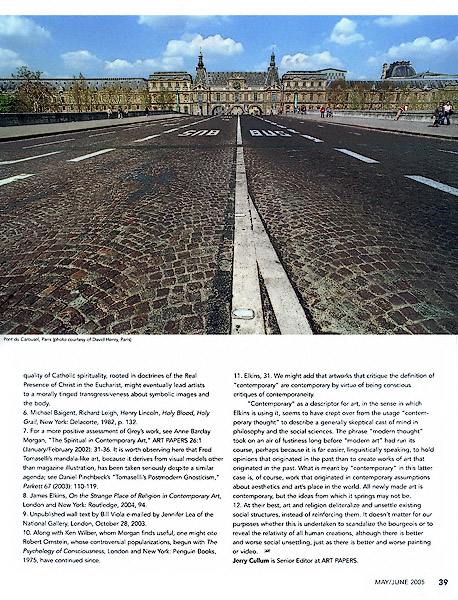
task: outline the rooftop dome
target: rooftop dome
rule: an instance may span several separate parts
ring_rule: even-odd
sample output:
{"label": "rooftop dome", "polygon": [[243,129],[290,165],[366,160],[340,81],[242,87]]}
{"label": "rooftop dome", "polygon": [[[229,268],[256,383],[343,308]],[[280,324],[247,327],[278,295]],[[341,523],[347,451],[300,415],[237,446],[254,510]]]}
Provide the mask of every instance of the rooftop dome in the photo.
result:
{"label": "rooftop dome", "polygon": [[388,69],[386,74],[386,78],[393,78],[391,77],[404,78],[413,77],[417,74],[415,70],[410,63],[410,61],[396,61],[398,62],[391,63]]}

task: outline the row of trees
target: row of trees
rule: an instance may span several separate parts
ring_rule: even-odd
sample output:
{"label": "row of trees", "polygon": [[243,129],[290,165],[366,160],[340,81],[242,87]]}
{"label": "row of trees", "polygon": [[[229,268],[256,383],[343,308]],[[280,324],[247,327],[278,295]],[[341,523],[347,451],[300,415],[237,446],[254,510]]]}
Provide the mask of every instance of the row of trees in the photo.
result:
{"label": "row of trees", "polygon": [[352,86],[344,80],[336,80],[331,83],[328,89],[328,101],[333,107],[357,110],[368,109],[390,110],[408,103],[410,110],[433,110],[438,102],[450,100],[452,104],[458,104],[458,90],[442,90],[438,89],[422,90],[412,88],[407,84],[397,85],[392,81],[382,81],[375,87],[370,83],[362,81],[356,83]]}
{"label": "row of trees", "polygon": [[[150,96],[146,87],[138,90],[133,90],[128,86],[116,82],[111,85],[97,89],[89,86],[87,81],[81,73],[78,77],[73,77],[72,86],[65,90],[59,90],[53,87],[47,82],[41,79],[42,72],[38,71],[34,72],[23,66],[17,69],[17,73],[11,76],[19,81],[18,88],[14,95],[0,94],[0,112],[41,112],[69,110],[76,112],[86,112],[110,109],[114,111],[138,106],[141,111],[151,107]],[[167,92],[160,92],[155,99],[155,105],[160,110],[173,109],[174,95]]]}

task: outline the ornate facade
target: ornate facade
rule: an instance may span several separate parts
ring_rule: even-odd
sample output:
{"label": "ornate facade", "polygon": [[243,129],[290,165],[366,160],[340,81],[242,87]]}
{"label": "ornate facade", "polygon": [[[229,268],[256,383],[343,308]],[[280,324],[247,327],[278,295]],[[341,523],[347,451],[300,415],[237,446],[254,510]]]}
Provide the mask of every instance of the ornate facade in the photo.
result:
{"label": "ornate facade", "polygon": [[[189,74],[182,72],[157,72],[149,77],[148,88],[151,95],[151,105],[154,111],[166,100],[168,107],[187,114],[198,115],[273,114],[313,108],[326,100],[327,75],[325,71],[308,72],[302,71],[288,72],[280,78],[275,61],[275,56],[272,52],[269,68],[266,72],[208,72],[205,67],[202,54],[199,55],[194,80]],[[334,77],[337,70],[329,69]]]}

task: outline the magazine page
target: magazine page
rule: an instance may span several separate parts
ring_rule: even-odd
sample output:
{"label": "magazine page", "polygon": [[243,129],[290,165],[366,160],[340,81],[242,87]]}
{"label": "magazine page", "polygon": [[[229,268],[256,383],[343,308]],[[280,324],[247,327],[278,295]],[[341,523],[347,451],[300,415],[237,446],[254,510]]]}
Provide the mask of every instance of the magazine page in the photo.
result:
{"label": "magazine page", "polygon": [[332,6],[229,6],[119,7],[83,4],[77,7],[26,6],[23,14],[0,14],[0,217],[2,222],[0,292],[0,367],[2,382],[1,491],[3,595],[13,599],[120,598],[149,594],[175,599],[319,596],[325,600],[440,599],[456,597],[453,563],[456,535],[456,379],[458,319],[457,233],[457,15],[399,14],[399,6],[383,6],[388,15]]}

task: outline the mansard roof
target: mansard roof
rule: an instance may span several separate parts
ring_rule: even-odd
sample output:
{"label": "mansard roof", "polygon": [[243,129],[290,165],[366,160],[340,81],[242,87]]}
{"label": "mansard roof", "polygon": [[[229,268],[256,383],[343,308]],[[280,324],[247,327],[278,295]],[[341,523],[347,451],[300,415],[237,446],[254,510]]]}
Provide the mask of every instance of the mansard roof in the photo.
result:
{"label": "mansard roof", "polygon": [[190,80],[192,79],[190,74],[184,71],[162,71],[160,72],[155,72],[151,75],[149,77],[150,80],[155,79],[183,79]]}
{"label": "mansard roof", "polygon": [[[414,89],[422,89],[426,90],[431,89],[444,89],[450,86],[454,87],[458,86],[458,75],[456,79],[452,78],[444,79],[433,78],[429,79],[423,78],[403,78],[375,80],[347,80],[346,83],[348,87],[353,87],[357,84],[368,84],[375,89],[380,88],[385,88],[387,83],[391,84],[394,89],[403,89],[407,88]],[[328,87],[334,83],[332,82],[328,82]]]}
{"label": "mansard roof", "polygon": [[326,73],[317,71],[288,71],[282,76],[282,80],[291,80],[296,78],[307,79],[315,78],[320,79],[326,80],[327,78]]}
{"label": "mansard roof", "polygon": [[[132,89],[141,89],[147,87],[147,80],[143,78],[86,78],[83,80],[89,88],[98,90],[116,84],[123,86],[128,86]],[[60,91],[71,89],[75,81],[80,81],[79,79],[67,78],[56,78],[52,79],[39,79],[38,82],[49,86]],[[6,79],[0,79],[0,92],[15,92],[25,81],[15,78],[8,78]]]}
{"label": "mansard roof", "polygon": [[218,86],[228,86],[231,79],[241,79],[245,80],[248,86],[264,86],[266,79],[266,72],[208,72],[208,79],[209,85]]}

